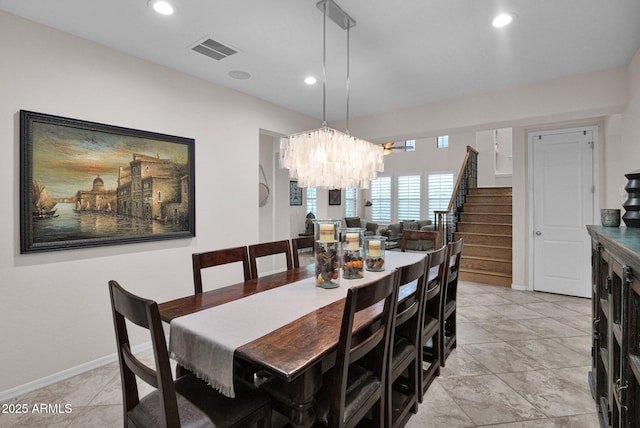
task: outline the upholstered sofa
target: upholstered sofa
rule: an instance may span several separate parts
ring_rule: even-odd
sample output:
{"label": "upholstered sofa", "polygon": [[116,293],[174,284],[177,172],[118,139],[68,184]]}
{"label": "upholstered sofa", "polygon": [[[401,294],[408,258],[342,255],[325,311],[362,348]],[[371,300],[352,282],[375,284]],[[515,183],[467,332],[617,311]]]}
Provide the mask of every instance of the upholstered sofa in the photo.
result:
{"label": "upholstered sofa", "polygon": [[[386,236],[388,241],[400,241],[402,234],[402,230],[406,228],[408,230],[435,231],[435,226],[431,220],[419,220],[417,221],[405,221],[395,224],[391,224],[385,228],[380,230],[380,235]],[[407,240],[405,249],[417,251],[428,251],[434,248],[434,242],[429,240]]]}
{"label": "upholstered sofa", "polygon": [[378,223],[369,222],[365,220],[358,217],[344,217],[346,227],[355,228],[361,228],[365,229],[363,234],[366,236],[373,236],[377,234],[378,227]]}

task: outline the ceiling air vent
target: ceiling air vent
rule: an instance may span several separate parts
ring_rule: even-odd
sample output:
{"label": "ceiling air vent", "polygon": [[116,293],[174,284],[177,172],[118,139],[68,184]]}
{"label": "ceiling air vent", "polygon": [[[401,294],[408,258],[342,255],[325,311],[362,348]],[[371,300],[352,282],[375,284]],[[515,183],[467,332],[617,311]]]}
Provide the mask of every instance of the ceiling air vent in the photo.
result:
{"label": "ceiling air vent", "polygon": [[207,56],[216,60],[221,60],[237,53],[238,51],[230,47],[210,38],[208,38],[193,47],[192,46],[192,50]]}

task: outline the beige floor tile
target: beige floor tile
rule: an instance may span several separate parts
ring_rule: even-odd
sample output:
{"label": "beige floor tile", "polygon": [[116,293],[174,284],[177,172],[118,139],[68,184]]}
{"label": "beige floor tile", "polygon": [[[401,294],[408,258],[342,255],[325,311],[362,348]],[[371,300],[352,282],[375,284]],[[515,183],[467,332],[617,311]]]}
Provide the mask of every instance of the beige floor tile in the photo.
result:
{"label": "beige floor tile", "polygon": [[550,302],[535,302],[531,303],[523,304],[524,307],[528,309],[539,313],[544,316],[551,317],[566,317],[570,315],[576,316],[578,313],[556,303]]}
{"label": "beige floor tile", "polygon": [[465,306],[488,305],[492,305],[507,304],[512,303],[500,295],[505,293],[478,293],[476,294],[465,294],[458,296],[457,301],[458,306]]}
{"label": "beige floor tile", "polygon": [[591,358],[589,354],[576,352],[563,344],[561,340],[557,339],[542,339],[540,340],[519,341],[509,342],[510,345],[516,348],[532,360],[535,360],[547,369],[558,368],[573,367],[577,365],[589,365]]}
{"label": "beige floor tile", "polygon": [[533,360],[513,346],[504,342],[498,343],[474,344],[464,345],[464,350],[470,354],[479,362],[493,373],[503,373],[527,371],[542,369],[544,367],[540,362]]}
{"label": "beige floor tile", "polygon": [[590,335],[592,331],[593,325],[593,318],[591,314],[578,314],[580,315],[575,315],[552,317],[554,319],[560,322],[568,325],[577,329],[581,331],[585,334]]}
{"label": "beige floor tile", "polygon": [[583,414],[594,411],[595,406],[588,391],[587,379],[586,374],[582,380],[587,387],[586,389],[576,385],[573,376],[562,370],[542,370],[526,372],[497,374],[497,376],[544,413],[547,417],[565,416]]}
{"label": "beige floor tile", "polygon": [[492,428],[599,428],[599,423],[595,412],[590,414],[552,418],[501,424],[491,425]]}
{"label": "beige floor tile", "polygon": [[503,341],[496,336],[475,323],[465,322],[458,322],[457,326],[457,340],[458,344],[466,344],[479,343],[496,342]]}
{"label": "beige floor tile", "polygon": [[599,428],[600,426],[597,414],[594,410],[594,412],[588,414],[554,418],[550,419],[555,423],[556,428]]}
{"label": "beige floor tile", "polygon": [[471,322],[486,321],[500,319],[506,319],[505,317],[496,312],[492,310],[487,306],[468,306],[466,307],[460,307],[457,311],[457,320],[460,322]]}
{"label": "beige floor tile", "polygon": [[89,427],[112,428],[121,428],[123,425],[123,410],[121,405],[109,405],[105,406],[97,406],[82,408],[78,409],[77,413],[74,417],[68,428],[84,428]]}
{"label": "beige floor tile", "polygon": [[572,296],[565,295],[561,294],[544,292],[536,292],[536,295],[542,300],[550,302],[567,302],[586,301],[590,301],[590,299]]}
{"label": "beige floor tile", "polygon": [[583,336],[584,332],[568,325],[569,324],[550,318],[535,318],[537,319],[520,320],[514,321],[533,331],[541,337],[543,338],[564,337]]}
{"label": "beige floor tile", "polygon": [[[591,354],[592,340],[591,336],[584,335],[586,336],[578,336],[572,337],[558,338],[550,339],[580,354],[583,358],[587,356],[590,360]],[[575,366],[577,364],[571,364]]]}
{"label": "beige floor tile", "polygon": [[485,376],[459,377],[450,377],[440,381],[443,387],[476,425],[484,425],[543,418],[545,415],[521,396],[495,375],[483,375]]}
{"label": "beige floor tile", "polygon": [[577,299],[570,301],[562,301],[554,302],[558,305],[566,308],[574,312],[582,314],[591,315],[592,311],[591,299]]}
{"label": "beige floor tile", "polygon": [[441,368],[441,377],[456,376],[474,376],[478,375],[491,374],[491,371],[477,360],[469,353],[465,351],[464,345],[459,345],[449,356],[446,361],[446,366]]}
{"label": "beige floor tile", "polygon": [[499,313],[503,316],[509,319],[522,319],[543,318],[544,315],[526,308],[519,304],[510,303],[510,304],[491,305],[489,308]]}
{"label": "beige floor tile", "polygon": [[525,340],[536,339],[541,337],[537,332],[529,328],[516,320],[493,320],[486,322],[478,322],[477,325],[504,341]]}
{"label": "beige floor tile", "polygon": [[521,304],[529,303],[544,302],[544,300],[539,297],[539,293],[534,292],[530,291],[526,291],[512,290],[511,292],[503,294],[504,298],[514,303]]}
{"label": "beige floor tile", "polygon": [[422,428],[426,427],[435,428],[463,428],[476,426],[458,405],[447,393],[440,384],[440,379],[436,379],[425,395],[423,402],[419,406],[418,413],[410,418],[406,426],[408,428]]}

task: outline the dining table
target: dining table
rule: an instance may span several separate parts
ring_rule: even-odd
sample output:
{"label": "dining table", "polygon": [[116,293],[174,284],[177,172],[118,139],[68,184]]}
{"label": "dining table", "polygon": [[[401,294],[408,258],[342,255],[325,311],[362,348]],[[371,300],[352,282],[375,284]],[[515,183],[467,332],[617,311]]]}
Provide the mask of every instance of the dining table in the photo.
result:
{"label": "dining table", "polygon": [[[371,283],[401,267],[420,261],[426,253],[386,252],[385,271],[375,272],[365,270],[362,279],[339,279],[339,287],[332,289],[317,288],[314,264],[271,274],[201,293],[186,296],[158,304],[161,320],[169,323],[170,329],[169,345],[171,356],[182,366],[191,371],[227,396],[234,397],[233,383],[234,367],[250,367],[284,379],[290,405],[289,423],[296,428],[313,426],[315,419],[314,397],[322,385],[322,375],[334,365],[345,298],[349,287]],[[356,330],[376,317],[376,308],[357,317],[355,321]],[[415,283],[400,289],[399,302],[415,293]]]}

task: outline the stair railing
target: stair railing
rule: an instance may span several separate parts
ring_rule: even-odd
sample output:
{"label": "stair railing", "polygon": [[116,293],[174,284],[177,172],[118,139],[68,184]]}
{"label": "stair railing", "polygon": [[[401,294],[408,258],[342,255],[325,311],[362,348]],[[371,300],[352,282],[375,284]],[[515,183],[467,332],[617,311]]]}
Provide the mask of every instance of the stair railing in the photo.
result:
{"label": "stair railing", "polygon": [[457,229],[457,224],[460,219],[460,214],[470,188],[477,188],[477,163],[478,151],[471,146],[467,146],[467,150],[455,184],[447,210],[439,211],[434,212],[436,219],[436,230],[440,231],[444,244],[454,241],[454,235]]}

